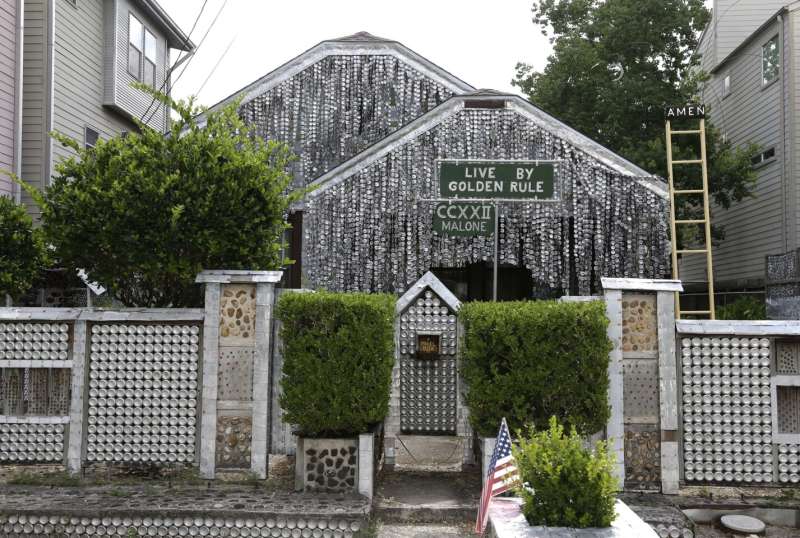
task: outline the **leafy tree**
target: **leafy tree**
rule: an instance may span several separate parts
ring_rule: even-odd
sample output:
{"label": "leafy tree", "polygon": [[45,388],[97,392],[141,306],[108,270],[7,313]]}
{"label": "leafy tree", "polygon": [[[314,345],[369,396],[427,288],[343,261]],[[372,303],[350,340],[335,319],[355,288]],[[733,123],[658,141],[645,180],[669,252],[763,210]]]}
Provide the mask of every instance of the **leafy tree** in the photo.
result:
{"label": "leafy tree", "polygon": [[[645,169],[667,178],[663,109],[665,105],[682,104],[696,100],[698,89],[706,77],[699,69],[699,57],[695,53],[699,34],[711,17],[702,0],[541,0],[532,4],[533,20],[554,45],[545,70],[538,72],[526,64],[518,64],[514,84],[520,88],[535,104]],[[708,125],[707,140],[711,197],[724,208],[751,195],[756,179],[750,160],[759,150],[753,144],[734,149],[714,127]],[[700,196],[682,196],[677,211],[684,218],[694,217],[703,210]],[[699,167],[683,167],[676,181],[680,188],[699,188],[700,179]],[[676,137],[675,158],[699,154],[695,135],[693,144],[689,137]]]}
{"label": "leafy tree", "polygon": [[33,227],[32,219],[28,215],[24,207],[15,203],[8,197],[0,196],[0,304],[4,303],[6,295],[16,298],[28,291],[38,277],[41,270],[46,266],[47,252],[42,236],[41,230]]}
{"label": "leafy tree", "polygon": [[77,156],[58,163],[54,181],[41,198],[43,227],[64,267],[85,270],[90,280],[104,284],[114,296],[128,306],[167,307],[195,306],[200,303],[199,287],[193,281],[201,269],[274,269],[282,266],[282,235],[286,227],[283,216],[294,196],[284,194],[291,180],[286,168],[292,157],[286,145],[257,138],[237,115],[237,102],[207,116],[205,125],[199,125],[194,117],[201,111],[190,102],[177,102],[152,92],[178,114],[167,136],[140,123],[140,132],[98,142],[94,149],[82,149],[75,141],[55,133],[61,143],[74,149]]}

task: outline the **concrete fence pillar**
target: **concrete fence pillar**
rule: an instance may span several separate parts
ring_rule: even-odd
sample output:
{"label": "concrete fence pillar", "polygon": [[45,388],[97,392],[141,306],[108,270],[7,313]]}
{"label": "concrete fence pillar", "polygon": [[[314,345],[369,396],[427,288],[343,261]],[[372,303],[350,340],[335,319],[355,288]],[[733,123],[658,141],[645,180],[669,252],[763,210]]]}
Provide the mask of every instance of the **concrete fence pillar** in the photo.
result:
{"label": "concrete fence pillar", "polygon": [[249,470],[262,479],[267,477],[271,339],[275,284],[281,279],[281,271],[209,270],[200,273],[195,281],[205,284],[205,307],[203,357],[203,382],[200,455],[200,473],[204,478],[213,479],[218,469]]}

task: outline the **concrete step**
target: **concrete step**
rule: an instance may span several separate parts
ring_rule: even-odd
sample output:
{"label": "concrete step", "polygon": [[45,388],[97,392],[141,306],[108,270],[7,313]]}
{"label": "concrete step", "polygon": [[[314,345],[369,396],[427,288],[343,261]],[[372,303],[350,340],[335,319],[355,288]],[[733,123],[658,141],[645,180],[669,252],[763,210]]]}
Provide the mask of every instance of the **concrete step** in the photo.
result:
{"label": "concrete step", "polygon": [[449,524],[459,526],[470,526],[476,517],[481,488],[480,474],[475,470],[467,472],[383,472],[379,478],[377,491],[373,504],[373,516],[385,524]]}
{"label": "concrete step", "polygon": [[380,524],[378,528],[377,538],[461,538],[474,537],[471,526],[467,525],[440,525],[422,524],[418,525],[410,524]]}

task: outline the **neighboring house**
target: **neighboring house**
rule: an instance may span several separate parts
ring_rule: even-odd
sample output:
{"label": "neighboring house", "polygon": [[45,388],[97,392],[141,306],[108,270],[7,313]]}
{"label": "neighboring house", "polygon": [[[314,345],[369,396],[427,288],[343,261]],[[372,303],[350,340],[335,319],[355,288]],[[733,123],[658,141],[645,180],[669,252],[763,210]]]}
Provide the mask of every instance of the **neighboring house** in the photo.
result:
{"label": "neighboring house", "polygon": [[[21,40],[17,39],[18,31],[22,24],[22,13],[19,9],[20,1],[16,0],[0,0],[0,170],[7,170],[19,174],[19,170],[21,145],[17,141],[15,135],[19,130],[21,123],[21,103],[19,96],[21,92],[20,57],[22,51]],[[8,176],[0,172],[0,196],[13,196],[16,192],[11,180]]]}
{"label": "neighboring house", "polygon": [[[168,93],[170,83],[165,81],[170,65],[170,49],[192,52],[194,45],[155,0],[0,0],[0,71],[5,75],[7,49],[23,53],[21,96],[14,94],[15,101],[21,108],[21,130],[17,129],[13,148],[19,147],[15,164],[22,178],[40,190],[48,185],[54,172],[54,164],[73,152],[48,136],[51,131],[58,131],[86,146],[93,146],[99,138],[108,138],[136,129],[134,117],[161,131],[167,128],[169,117],[166,107],[154,104],[152,98],[143,91],[131,87],[132,82],[139,81]],[[24,39],[16,32],[6,41],[7,13],[24,13]],[[0,125],[5,121],[5,86],[0,83]],[[24,192],[20,198],[29,205],[31,215],[38,216],[39,210]],[[0,126],[0,163],[4,162],[4,129]],[[20,80],[18,71],[13,80]]]}
{"label": "neighboring house", "polygon": [[292,209],[289,257],[297,262],[288,267],[287,287],[401,292],[431,269],[462,299],[484,299],[492,295],[492,241],[485,237],[456,238],[433,234],[431,198],[438,197],[437,159],[558,160],[559,189],[563,188],[563,204],[500,204],[498,298],[513,299],[560,295],[564,290],[588,294],[599,289],[601,276],[663,277],[668,270],[666,189],[661,181],[518,97],[474,88],[398,42],[362,33],[320,43],[210,109],[215,110],[234,99],[240,99],[239,114],[264,138],[285,141],[299,157],[292,172],[295,186],[317,188]]}
{"label": "neighboring house", "polygon": [[[712,207],[712,222],[725,228],[725,239],[713,249],[716,288],[719,293],[763,290],[765,274],[765,256],[798,248],[800,186],[796,180],[800,153],[800,119],[797,115],[800,55],[800,2],[757,0],[717,0],[714,4],[714,16],[701,37],[699,48],[702,69],[711,76],[702,89],[702,99],[713,122],[725,138],[737,146],[752,142],[760,145],[761,153],[753,160],[758,178],[753,197],[734,204],[728,210]],[[698,255],[681,262],[681,278],[690,286],[705,287],[705,265]]]}

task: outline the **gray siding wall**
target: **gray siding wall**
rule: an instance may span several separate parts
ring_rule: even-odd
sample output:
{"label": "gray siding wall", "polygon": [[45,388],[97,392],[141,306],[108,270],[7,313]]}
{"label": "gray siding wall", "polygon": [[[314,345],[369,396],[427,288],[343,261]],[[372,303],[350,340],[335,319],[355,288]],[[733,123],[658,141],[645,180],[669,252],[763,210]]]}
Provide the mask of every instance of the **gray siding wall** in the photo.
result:
{"label": "gray siding wall", "polygon": [[726,57],[749,36],[755,31],[771,16],[784,6],[791,3],[791,0],[714,0],[713,17],[707,37],[714,42],[709,44],[710,52],[709,59],[712,66]]}
{"label": "gray siding wall", "polygon": [[[747,279],[764,279],[764,256],[785,251],[790,236],[785,218],[787,209],[782,161],[788,155],[783,146],[782,115],[787,112],[782,106],[781,93],[789,90],[784,68],[777,82],[762,87],[761,46],[780,31],[776,22],[763,30],[744,48],[709,80],[701,98],[709,106],[711,121],[736,145],[754,142],[766,149],[775,147],[776,157],[757,168],[758,179],[753,198],[734,204],[727,210],[716,206],[712,207],[712,222],[725,227],[726,237],[714,251],[715,282],[730,283]],[[705,261],[703,256],[690,256],[681,263],[681,278],[685,281],[705,281]],[[721,97],[724,77],[731,76],[731,92],[726,98]],[[788,42],[784,42],[782,49],[785,59]],[[790,26],[784,22],[785,29]]]}
{"label": "gray siding wall", "polygon": [[[83,144],[86,126],[96,130],[102,138],[109,138],[135,128],[131,122],[103,106],[104,32],[104,2],[96,1],[77,2],[77,8],[69,2],[56,0],[56,29],[54,77],[54,129]],[[54,162],[72,154],[72,150],[55,143],[53,153]]]}
{"label": "gray siding wall", "polygon": [[114,84],[106,83],[106,91],[113,89],[112,95],[106,94],[106,103],[114,104],[125,113],[137,118],[142,119],[148,109],[146,120],[151,127],[161,131],[165,130],[167,119],[167,112],[165,107],[155,104],[150,106],[153,98],[140,90],[130,87],[137,80],[127,71],[129,13],[133,13],[157,39],[156,89],[161,88],[165,78],[168,53],[166,38],[151,19],[145,15],[136,7],[136,3],[128,0],[116,0],[116,18],[117,22],[115,60],[116,66],[113,72],[117,75]]}
{"label": "gray siding wall", "polygon": [[[0,0],[0,169],[13,171],[14,165],[14,136],[16,89],[16,59],[17,49],[16,26],[16,0]],[[9,196],[12,192],[12,184],[10,179],[0,172],[0,196],[4,195]]]}
{"label": "gray siding wall", "polygon": [[[42,188],[45,175],[45,155],[47,147],[47,133],[46,124],[48,100],[47,23],[47,0],[25,0],[23,71],[23,132],[22,155],[22,178],[36,188]],[[40,211],[27,194],[23,193],[23,202],[28,205],[30,213],[36,218]]]}

